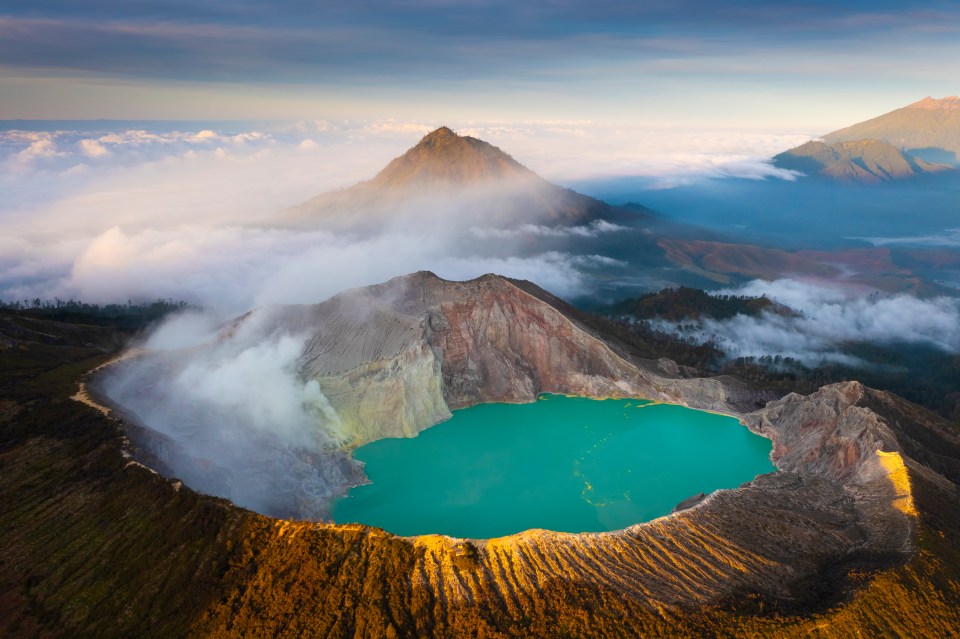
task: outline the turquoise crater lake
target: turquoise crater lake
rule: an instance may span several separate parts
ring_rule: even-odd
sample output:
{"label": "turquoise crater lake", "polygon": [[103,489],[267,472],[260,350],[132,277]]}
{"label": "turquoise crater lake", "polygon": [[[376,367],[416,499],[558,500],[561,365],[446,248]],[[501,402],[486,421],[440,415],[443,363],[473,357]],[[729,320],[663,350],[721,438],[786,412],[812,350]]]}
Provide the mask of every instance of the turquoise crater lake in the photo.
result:
{"label": "turquoise crater lake", "polygon": [[672,405],[621,399],[598,400],[545,394],[531,404],[483,404],[455,411],[452,418],[411,438],[378,440],[354,450],[353,456],[364,464],[370,483],[354,488],[334,505],[333,518],[338,523],[364,523],[403,536],[436,533],[465,538],[498,537],[534,528],[568,532],[594,532],[616,530],[670,513],[679,502],[697,493],[736,487],[760,474],[775,471],[769,459],[772,443],[756,435],[733,418]]}

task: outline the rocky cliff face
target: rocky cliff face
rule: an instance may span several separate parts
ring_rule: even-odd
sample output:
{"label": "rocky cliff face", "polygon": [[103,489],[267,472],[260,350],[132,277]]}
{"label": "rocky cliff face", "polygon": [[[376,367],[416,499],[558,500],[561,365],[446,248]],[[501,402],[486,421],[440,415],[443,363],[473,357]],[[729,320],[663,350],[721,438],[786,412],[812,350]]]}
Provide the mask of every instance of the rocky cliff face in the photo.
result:
{"label": "rocky cliff face", "polygon": [[828,387],[807,398],[790,397],[744,417],[747,425],[775,441],[775,460],[780,472],[760,477],[737,490],[717,492],[682,512],[613,533],[573,535],[534,530],[505,538],[474,543],[479,552],[474,564],[465,568],[458,555],[460,542],[442,537],[424,537],[413,540],[422,550],[422,570],[414,572],[414,585],[428,589],[438,599],[456,601],[496,600],[521,602],[533,592],[542,592],[557,581],[570,581],[636,598],[654,611],[691,609],[744,592],[762,592],[778,600],[804,600],[805,578],[822,571],[829,562],[854,565],[859,561],[897,562],[906,560],[915,547],[916,511],[903,458],[896,450],[896,440],[881,416],[862,406],[868,391],[856,382]]}
{"label": "rocky cliff face", "polygon": [[[748,413],[743,390],[730,380],[681,378],[671,362],[642,362],[614,349],[578,321],[567,306],[533,286],[490,275],[467,282],[449,282],[424,272],[344,293],[316,306],[267,308],[240,321],[256,323],[260,331],[285,330],[309,334],[299,361],[301,376],[317,381],[339,416],[338,437],[349,446],[385,437],[410,436],[448,417],[450,409],[490,401],[527,402],[543,391],[597,397],[643,397],[738,415],[750,429],[774,441],[773,460],[780,472],[760,477],[736,491],[720,491],[671,516],[612,533],[577,535],[532,531],[496,540],[465,542],[435,535],[412,539],[417,558],[410,585],[441,602],[518,602],[561,581],[635,597],[652,611],[682,609],[720,601],[739,592],[761,592],[780,601],[802,598],[805,580],[831,563],[877,562],[891,564],[907,560],[916,547],[916,515],[905,458],[893,430],[881,414],[866,405],[872,393],[855,382],[827,387],[808,397],[791,395]],[[347,488],[346,483],[325,493],[334,494]]]}
{"label": "rocky cliff face", "polygon": [[[268,324],[310,333],[300,364],[303,377],[316,380],[341,418],[340,435],[349,445],[358,445],[384,437],[410,436],[448,417],[450,410],[483,402],[530,402],[543,392],[599,397],[643,397],[713,410],[734,411],[740,406],[739,389],[716,380],[680,378],[678,371],[627,360],[577,321],[546,301],[504,278],[490,275],[466,282],[447,282],[430,273],[423,272],[394,279],[381,285],[347,291],[313,307],[277,307],[261,311],[272,316]],[[255,313],[246,319],[263,322]]]}
{"label": "rocky cliff face", "polygon": [[[347,291],[315,306],[274,306],[251,312],[231,323],[213,343],[184,352],[145,354],[134,362],[119,363],[102,389],[131,420],[131,440],[141,461],[204,492],[220,495],[274,516],[324,519],[333,500],[363,480],[359,466],[344,457],[350,448],[386,437],[409,437],[450,417],[450,410],[485,402],[532,402],[543,392],[595,397],[641,397],[730,413],[754,404],[755,396],[729,380],[688,378],[670,361],[644,362],[617,351],[575,319],[572,309],[535,286],[491,275],[466,282],[449,282],[423,271],[378,285]],[[296,340],[303,348],[294,362],[299,382],[285,386],[292,403],[306,397],[297,388],[314,383],[334,413],[313,418],[299,430],[278,422],[276,437],[218,399],[226,390],[214,381],[215,399],[207,392],[198,403],[190,392],[168,391],[181,385],[185,370],[204,370],[203,377],[218,377],[250,355],[283,338]],[[281,421],[303,416],[284,413]],[[224,426],[210,429],[210,421]]]}
{"label": "rocky cliff face", "polygon": [[[857,385],[829,388],[806,399],[791,395],[756,413],[748,413],[755,397],[733,380],[682,377],[672,361],[644,362],[614,348],[578,321],[570,308],[530,283],[518,283],[492,275],[465,282],[449,282],[424,271],[379,285],[351,290],[315,306],[272,307],[249,314],[232,325],[230,333],[244,333],[252,343],[278,332],[306,335],[298,364],[301,378],[317,382],[338,417],[326,424],[331,440],[351,448],[384,437],[411,436],[449,417],[450,410],[483,402],[530,402],[544,392],[596,397],[641,397],[741,416],[751,429],[774,441],[773,459],[781,471],[794,477],[802,491],[816,490],[807,499],[813,508],[821,497],[862,485],[866,495],[895,499],[883,490],[892,458],[877,457],[877,451],[899,455],[896,437],[874,413],[858,406],[864,391]],[[340,494],[356,481],[352,472],[338,472],[324,476],[338,485],[310,489],[326,498]],[[863,519],[846,493],[852,523]],[[895,508],[883,512],[896,516]]]}

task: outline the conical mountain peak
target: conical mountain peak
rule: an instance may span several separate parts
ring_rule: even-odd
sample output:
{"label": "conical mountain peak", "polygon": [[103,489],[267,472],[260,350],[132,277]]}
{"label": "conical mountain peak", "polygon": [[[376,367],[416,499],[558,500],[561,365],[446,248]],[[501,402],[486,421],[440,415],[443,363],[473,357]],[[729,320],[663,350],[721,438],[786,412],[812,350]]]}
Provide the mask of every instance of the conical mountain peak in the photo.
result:
{"label": "conical mountain peak", "polygon": [[453,130],[446,126],[441,126],[427,135],[421,140],[421,144],[426,143],[435,143],[446,139],[459,137]]}
{"label": "conical mountain peak", "polygon": [[528,179],[535,178],[535,174],[498,148],[484,141],[468,136],[460,136],[445,125],[428,134],[416,145],[385,167],[371,182],[378,187],[391,188],[421,185],[440,186],[446,184],[453,186],[462,186],[497,180]]}
{"label": "conical mountain peak", "polygon": [[[474,137],[458,134],[449,127],[443,126],[426,135],[414,146],[392,161],[372,179],[348,188],[319,195],[285,213],[286,224],[300,228],[344,228],[375,227],[390,219],[397,220],[417,214],[436,214],[436,220],[470,226],[483,222],[484,226],[514,227],[527,223],[553,225],[579,225],[598,219],[617,219],[625,213],[592,198],[548,182],[495,146]],[[639,214],[631,210],[629,217],[635,220]]]}

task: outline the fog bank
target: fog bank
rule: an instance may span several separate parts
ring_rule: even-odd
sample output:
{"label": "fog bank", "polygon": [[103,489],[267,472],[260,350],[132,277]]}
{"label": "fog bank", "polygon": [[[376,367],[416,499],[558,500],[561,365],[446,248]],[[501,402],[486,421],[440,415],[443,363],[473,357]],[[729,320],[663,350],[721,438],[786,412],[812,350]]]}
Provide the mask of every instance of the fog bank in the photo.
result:
{"label": "fog bank", "polygon": [[756,296],[764,295],[795,310],[797,315],[785,315],[767,312],[758,317],[739,315],[727,320],[704,319],[686,323],[680,328],[669,322],[657,322],[658,328],[703,342],[713,339],[730,357],[758,357],[766,355],[789,357],[811,366],[831,361],[860,367],[868,364],[844,352],[844,345],[853,342],[881,344],[912,343],[931,346],[950,353],[960,352],[960,299],[952,297],[918,298],[907,294],[889,295],[857,289],[785,279],[771,282],[756,280],[739,287],[715,292],[721,294]]}

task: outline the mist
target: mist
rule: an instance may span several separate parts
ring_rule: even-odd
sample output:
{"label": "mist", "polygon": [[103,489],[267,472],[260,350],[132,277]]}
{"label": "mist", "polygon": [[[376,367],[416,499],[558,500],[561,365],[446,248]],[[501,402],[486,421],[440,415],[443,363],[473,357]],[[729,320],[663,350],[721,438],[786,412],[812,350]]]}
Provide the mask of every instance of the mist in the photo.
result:
{"label": "mist", "polygon": [[101,389],[129,418],[128,433],[135,448],[135,456],[200,492],[225,497],[237,504],[272,516],[317,519],[328,518],[331,501],[362,480],[360,467],[341,451],[340,420],[315,380],[303,380],[298,373],[299,362],[307,336],[277,326],[270,308],[248,314],[244,318],[224,323],[209,314],[190,311],[168,319],[143,342],[144,353],[113,366],[99,382]]}
{"label": "mist", "polygon": [[638,175],[575,180],[570,185],[578,190],[612,203],[640,202],[667,218],[724,233],[740,242],[772,244],[787,248],[828,249],[840,247],[903,246],[957,248],[954,230],[957,226],[959,180],[954,175],[946,175],[865,186],[837,183],[805,177],[790,179],[700,178],[674,182],[671,188],[663,188],[663,182],[650,176]]}
{"label": "mist", "polygon": [[[433,126],[414,122],[335,123],[312,121],[291,123],[199,123],[191,129],[180,123],[53,123],[49,130],[10,130],[0,133],[0,163],[7,169],[0,178],[0,299],[72,299],[101,303],[171,298],[236,314],[265,303],[316,303],[343,289],[383,281],[396,275],[426,269],[448,279],[467,279],[491,272],[532,280],[564,298],[592,294],[596,272],[604,270],[606,280],[631,281],[624,254],[605,255],[605,246],[619,234],[624,248],[636,245],[625,222],[571,226],[530,216],[528,209],[509,204],[518,195],[505,186],[501,193],[451,194],[425,193],[383,216],[339,215],[307,230],[283,227],[282,212],[322,192],[350,186],[370,177]],[[499,144],[533,169],[556,181],[597,171],[621,171],[665,152],[669,135],[659,132],[657,145],[623,145],[623,139],[642,138],[643,131],[612,130],[584,123],[469,124],[460,129]],[[787,144],[789,138],[746,134],[738,145],[726,136],[687,136],[689,163],[673,163],[675,173],[694,174],[703,171],[703,154],[711,155],[713,165],[739,162],[749,148],[758,158],[771,147]],[[668,153],[683,155],[674,143]]]}
{"label": "mist", "polygon": [[960,353],[960,298],[943,296],[923,299],[907,294],[880,294],[861,287],[855,288],[785,279],[771,282],[757,280],[736,288],[717,291],[717,294],[744,295],[754,297],[763,295],[792,309],[795,314],[764,313],[758,317],[739,315],[727,320],[704,319],[694,322],[686,322],[680,327],[668,322],[657,322],[657,328],[703,343],[713,339],[730,358],[743,357],[779,356],[792,358],[808,366],[815,366],[830,362],[861,367],[872,365],[850,354],[845,347],[858,342],[883,345],[910,344],[929,346],[948,353]]}
{"label": "mist", "polygon": [[[104,303],[171,298],[203,307],[173,316],[134,343],[140,354],[107,369],[100,389],[123,414],[135,459],[194,488],[272,516],[327,519],[332,502],[363,479],[361,468],[343,450],[339,418],[316,383],[299,373],[306,334],[272,321],[275,304],[314,304],[348,288],[381,282],[402,274],[429,268],[447,279],[467,279],[491,272],[532,280],[564,297],[590,290],[590,270],[623,267],[616,259],[572,248],[569,242],[628,232],[627,227],[603,221],[571,228],[507,205],[518,195],[513,186],[481,193],[410,193],[383,217],[364,210],[344,221],[344,214],[318,218],[312,229],[285,226],[282,212],[324,191],[351,185],[369,177],[430,129],[389,123],[344,129],[313,121],[258,130],[160,129],[9,131],[0,136],[0,159],[8,170],[0,180],[6,198],[0,198],[0,297],[7,300],[68,298]],[[500,200],[499,222],[479,203]],[[515,224],[509,233],[500,233],[507,220]]]}
{"label": "mist", "polygon": [[345,288],[379,282],[399,274],[428,268],[454,280],[474,277],[490,270],[541,281],[560,294],[575,295],[583,289],[582,275],[557,245],[519,254],[501,242],[489,253],[471,244],[469,221],[456,219],[457,202],[432,202],[432,208],[409,209],[402,222],[381,219],[372,230],[338,226],[305,232],[276,226],[281,211],[324,191],[349,186],[369,177],[430,129],[427,125],[386,122],[338,127],[325,122],[274,124],[259,130],[183,130],[155,129],[7,131],[0,135],[0,163],[7,169],[0,178],[0,299],[71,298],[100,302],[172,298],[237,313],[264,303],[318,302]]}

